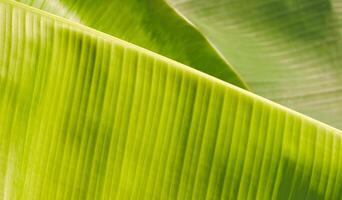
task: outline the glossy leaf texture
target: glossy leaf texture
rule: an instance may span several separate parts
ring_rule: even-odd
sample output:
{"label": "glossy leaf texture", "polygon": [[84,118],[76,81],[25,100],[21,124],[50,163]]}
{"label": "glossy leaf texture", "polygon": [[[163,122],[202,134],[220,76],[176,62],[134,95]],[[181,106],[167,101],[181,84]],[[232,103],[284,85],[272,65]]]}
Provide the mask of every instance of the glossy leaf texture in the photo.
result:
{"label": "glossy leaf texture", "polygon": [[340,199],[342,190],[342,136],[340,131],[239,88],[145,49],[81,25],[16,2],[0,0],[0,192],[2,199],[198,199]]}
{"label": "glossy leaf texture", "polygon": [[219,0],[215,1],[197,0],[168,0],[169,4],[197,27],[233,66],[239,73],[252,90],[258,94],[336,127],[342,128],[342,1],[338,0],[249,0]]}
{"label": "glossy leaf texture", "polygon": [[245,84],[227,62],[216,51],[199,32],[185,21],[168,6],[168,4],[161,0],[129,0],[125,1],[119,0],[54,0],[18,0],[21,2],[85,25],[146,48],[150,50],[192,67],[223,80],[243,88],[248,88]]}

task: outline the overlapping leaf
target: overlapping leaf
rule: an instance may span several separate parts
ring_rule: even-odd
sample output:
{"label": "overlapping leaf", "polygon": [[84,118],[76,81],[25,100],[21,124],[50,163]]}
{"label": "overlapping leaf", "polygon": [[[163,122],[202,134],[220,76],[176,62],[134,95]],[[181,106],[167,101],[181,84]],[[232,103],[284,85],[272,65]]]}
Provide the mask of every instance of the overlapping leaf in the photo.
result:
{"label": "overlapping leaf", "polygon": [[[321,0],[313,1],[301,0],[297,2],[292,1],[266,0],[259,1],[249,0],[243,2],[231,0],[213,1],[171,0],[167,1],[178,13],[185,16],[188,21],[184,21],[162,0],[128,1],[113,0],[109,1],[97,0],[76,1],[64,0],[60,1],[52,0],[41,1],[37,0],[32,1],[20,0],[22,2],[81,23],[134,43],[183,63],[226,81],[242,87],[248,87],[254,92],[341,129],[342,114],[341,71],[341,12],[339,0]],[[224,59],[210,47],[201,34],[204,34],[218,51],[222,52]],[[240,77],[230,67],[226,60],[232,63]],[[189,25],[189,21],[199,30],[197,31]]]}
{"label": "overlapping leaf", "polygon": [[48,0],[44,1],[36,0],[19,0],[22,2],[85,25],[133,43],[180,62],[223,80],[243,88],[247,86],[225,60],[221,58],[201,34],[179,16],[162,0],[153,1],[149,0],[146,1],[134,0],[123,1],[119,0],[84,0],[80,1],[68,0]]}
{"label": "overlapping leaf", "polygon": [[342,128],[342,4],[341,0],[301,0],[297,1],[289,0],[220,0],[216,1],[196,0],[167,0],[171,5],[195,25],[214,45],[237,70],[253,91],[263,96],[339,128]]}

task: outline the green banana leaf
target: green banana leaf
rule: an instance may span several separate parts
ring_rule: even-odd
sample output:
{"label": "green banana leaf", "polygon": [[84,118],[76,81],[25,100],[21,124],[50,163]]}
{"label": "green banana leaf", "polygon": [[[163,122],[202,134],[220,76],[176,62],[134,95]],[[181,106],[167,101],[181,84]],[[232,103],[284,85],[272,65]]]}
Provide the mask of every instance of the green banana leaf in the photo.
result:
{"label": "green banana leaf", "polygon": [[329,126],[175,61],[132,44],[74,22],[10,0],[0,0],[0,187],[1,199],[220,199],[340,199],[342,192],[342,132]]}
{"label": "green banana leaf", "polygon": [[194,25],[213,44],[241,75],[251,90],[267,98],[292,108],[300,112],[339,128],[342,128],[342,0],[336,0],[211,0],[167,0],[169,4]]}
{"label": "green banana leaf", "polygon": [[[218,78],[244,88],[248,88],[256,93],[341,129],[342,119],[335,116],[342,116],[342,92],[341,87],[342,77],[340,68],[342,64],[341,37],[341,26],[339,22],[342,18],[340,0],[302,0],[294,2],[293,0],[264,0],[260,1],[250,0],[239,1],[227,0],[213,1],[195,0],[167,0],[167,3],[162,0],[131,0],[127,1],[111,0],[86,0],[82,1],[60,0],[18,0],[25,3],[94,28],[146,48],[193,67]],[[211,46],[207,43],[206,38],[211,42]],[[184,21],[179,15],[184,16]]]}
{"label": "green banana leaf", "polygon": [[21,2],[69,19],[117,37],[148,49],[195,68],[206,73],[243,88],[247,88],[247,86],[225,60],[214,50],[203,36],[194,28],[185,21],[169,7],[167,3],[162,0],[97,0],[84,0],[80,1],[68,0],[48,0],[44,1],[38,0],[19,0]]}

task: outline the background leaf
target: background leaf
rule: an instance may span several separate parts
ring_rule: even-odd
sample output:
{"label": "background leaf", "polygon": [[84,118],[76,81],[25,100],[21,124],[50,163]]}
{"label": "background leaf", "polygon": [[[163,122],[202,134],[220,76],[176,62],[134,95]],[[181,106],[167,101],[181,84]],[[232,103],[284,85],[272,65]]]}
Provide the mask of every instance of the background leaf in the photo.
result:
{"label": "background leaf", "polygon": [[253,91],[263,96],[339,128],[342,128],[342,21],[342,0],[263,0],[259,1],[251,0],[220,0],[216,1],[196,0],[168,0],[171,6],[193,23],[211,42],[237,70]]}

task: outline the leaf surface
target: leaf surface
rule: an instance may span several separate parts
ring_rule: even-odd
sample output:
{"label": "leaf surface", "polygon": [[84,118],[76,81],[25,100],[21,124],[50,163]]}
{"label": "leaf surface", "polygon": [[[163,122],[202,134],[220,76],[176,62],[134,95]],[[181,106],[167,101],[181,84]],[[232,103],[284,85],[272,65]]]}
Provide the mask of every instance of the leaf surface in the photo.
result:
{"label": "leaf surface", "polygon": [[158,199],[288,199],[340,199],[342,190],[342,139],[340,131],[239,88],[145,49],[73,22],[16,2],[0,0],[0,192],[2,199]]}
{"label": "leaf surface", "polygon": [[338,0],[241,0],[218,0],[214,1],[198,0],[168,0],[169,4],[194,25],[213,44],[241,75],[242,79],[248,84],[251,90],[267,98],[294,109],[300,112],[339,128],[342,128],[342,1]]}
{"label": "leaf surface", "polygon": [[185,21],[170,8],[167,3],[161,0],[149,0],[145,1],[137,0],[129,0],[125,1],[119,0],[84,0],[80,1],[70,0],[19,0],[21,2],[85,25],[114,36],[146,48],[150,50],[192,67],[223,80],[243,88],[247,88],[247,86],[240,78],[227,62],[216,51],[199,32]]}

